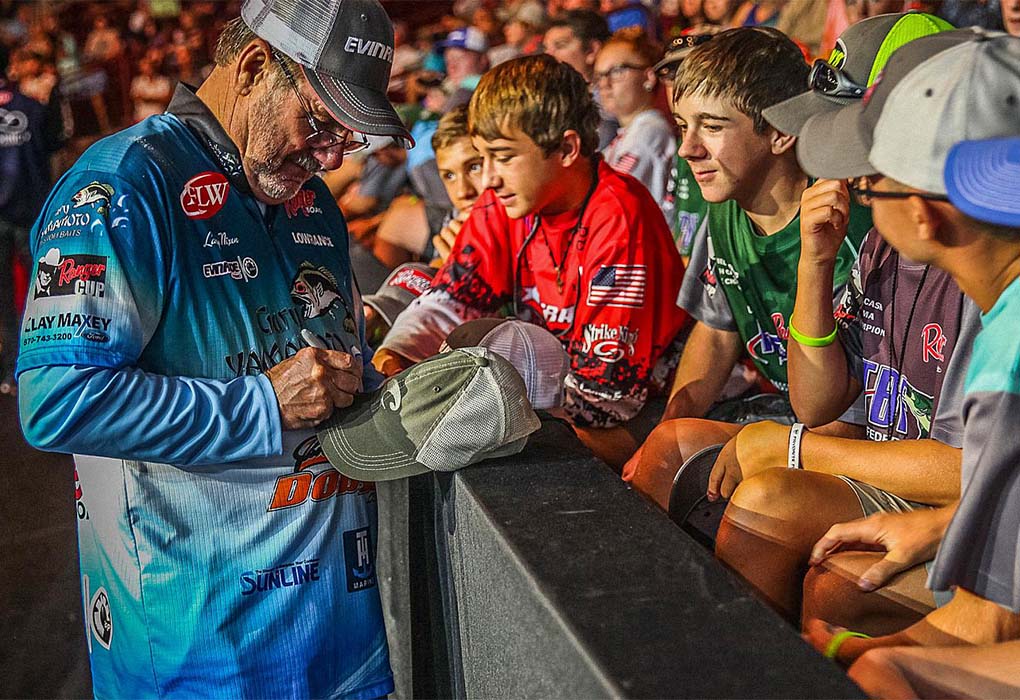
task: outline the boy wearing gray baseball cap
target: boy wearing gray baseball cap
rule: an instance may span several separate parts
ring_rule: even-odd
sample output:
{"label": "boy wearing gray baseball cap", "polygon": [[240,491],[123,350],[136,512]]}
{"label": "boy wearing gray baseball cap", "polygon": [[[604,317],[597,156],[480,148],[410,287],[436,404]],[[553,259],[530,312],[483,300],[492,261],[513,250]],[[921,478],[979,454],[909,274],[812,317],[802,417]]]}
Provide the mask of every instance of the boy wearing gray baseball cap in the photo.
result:
{"label": "boy wearing gray baseball cap", "polygon": [[[941,540],[928,585],[934,590],[956,589],[952,600],[914,625],[892,635],[869,640],[814,619],[806,624],[811,643],[828,655],[849,663],[874,647],[903,645],[928,646],[987,644],[1020,638],[1020,576],[1016,567],[1020,533],[1020,485],[1015,477],[1020,445],[1012,436],[1020,398],[1017,364],[1020,360],[1020,340],[1014,321],[1020,305],[1020,217],[1016,217],[1013,192],[1001,197],[1004,178],[1016,170],[1016,148],[959,145],[963,142],[1020,135],[1020,39],[973,28],[921,38],[896,51],[874,87],[861,103],[810,118],[802,130],[797,152],[806,171],[821,178],[854,179],[852,192],[872,205],[876,227],[891,245],[913,260],[945,269],[981,309],[983,330],[976,338],[965,385],[961,500],[950,520],[953,508],[896,516],[884,516],[834,528],[816,546],[811,559],[816,564],[841,547],[862,543],[882,546],[903,567],[922,562]],[[806,318],[801,333],[820,337],[831,331],[831,326]]]}

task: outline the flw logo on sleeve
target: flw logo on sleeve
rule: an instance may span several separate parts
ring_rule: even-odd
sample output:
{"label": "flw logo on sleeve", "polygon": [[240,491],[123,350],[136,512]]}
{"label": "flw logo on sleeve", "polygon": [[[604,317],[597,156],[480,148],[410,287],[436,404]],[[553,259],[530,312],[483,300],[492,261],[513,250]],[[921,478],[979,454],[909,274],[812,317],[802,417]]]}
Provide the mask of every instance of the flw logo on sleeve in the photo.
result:
{"label": "flw logo on sleeve", "polygon": [[207,171],[195,176],[186,182],[180,196],[180,203],[185,214],[191,219],[202,220],[210,218],[219,212],[226,202],[230,187],[228,180],[222,173]]}

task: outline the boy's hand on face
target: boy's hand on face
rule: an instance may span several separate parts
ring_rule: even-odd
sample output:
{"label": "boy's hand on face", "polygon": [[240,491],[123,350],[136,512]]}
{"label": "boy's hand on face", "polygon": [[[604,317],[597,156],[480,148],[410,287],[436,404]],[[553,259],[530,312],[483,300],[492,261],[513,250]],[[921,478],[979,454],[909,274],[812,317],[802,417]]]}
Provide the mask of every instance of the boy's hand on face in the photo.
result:
{"label": "boy's hand on face", "polygon": [[833,264],[846,236],[849,220],[850,194],[845,182],[840,180],[819,180],[804,191],[801,200],[800,229],[801,233],[801,259],[821,264]]}

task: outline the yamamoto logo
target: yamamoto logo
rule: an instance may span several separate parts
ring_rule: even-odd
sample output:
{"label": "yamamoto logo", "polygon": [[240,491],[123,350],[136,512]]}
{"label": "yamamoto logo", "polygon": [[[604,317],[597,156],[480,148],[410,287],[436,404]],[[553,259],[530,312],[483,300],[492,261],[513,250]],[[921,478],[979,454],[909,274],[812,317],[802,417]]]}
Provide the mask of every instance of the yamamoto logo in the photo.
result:
{"label": "yamamoto logo", "polygon": [[97,210],[103,216],[108,210],[111,198],[114,194],[114,189],[110,185],[94,181],[73,195],[72,198],[73,208],[79,208],[91,205],[98,205]]}
{"label": "yamamoto logo", "polygon": [[265,569],[259,569],[242,572],[240,576],[241,592],[245,596],[257,593],[271,592],[276,589],[300,586],[320,580],[320,567],[319,558],[284,564]]}
{"label": "yamamoto logo", "polygon": [[201,220],[210,218],[221,210],[226,200],[230,188],[228,180],[222,173],[207,171],[193,177],[185,184],[180,196],[180,201],[183,211],[189,218]]}
{"label": "yamamoto logo", "polygon": [[259,268],[252,257],[237,257],[236,259],[204,264],[202,269],[204,278],[212,278],[224,276],[229,276],[236,280],[242,280],[246,282],[257,277],[259,273]]}
{"label": "yamamoto logo", "polygon": [[304,318],[316,318],[326,313],[341,299],[337,282],[334,276],[324,267],[318,267],[307,261],[301,264],[292,284],[291,297],[294,301],[304,304]]}
{"label": "yamamoto logo", "polygon": [[369,528],[364,528],[343,532],[343,539],[345,558],[347,570],[347,592],[354,592],[367,589],[376,585],[376,580],[374,568],[374,550]]}
{"label": "yamamoto logo", "polygon": [[372,40],[364,40],[358,37],[352,36],[348,36],[344,48],[345,52],[371,56],[380,59],[392,64],[393,52],[393,48],[383,43]]}
{"label": "yamamoto logo", "polygon": [[306,217],[312,214],[322,214],[322,209],[315,204],[316,194],[313,190],[303,189],[297,192],[292,198],[284,203],[284,209],[288,218],[293,218],[299,215]]}
{"label": "yamamoto logo", "polygon": [[105,297],[105,278],[107,267],[107,257],[94,255],[74,254],[63,256],[59,249],[52,248],[38,261],[35,280],[34,298],[75,295],[99,297]]}
{"label": "yamamoto logo", "polygon": [[[298,445],[294,452],[295,464],[295,472],[278,478],[274,489],[274,493],[267,512],[298,507],[310,501],[319,502],[349,494],[375,495],[375,483],[357,481],[343,475],[331,466],[323,453],[317,437],[313,436]],[[326,468],[314,475],[312,470],[319,467]]]}
{"label": "yamamoto logo", "polygon": [[100,645],[109,650],[111,645],[113,633],[113,620],[109,596],[104,587],[100,587],[92,596],[89,607],[90,625],[93,635]]}
{"label": "yamamoto logo", "polygon": [[941,326],[937,323],[929,323],[923,327],[921,332],[922,342],[922,356],[923,362],[928,363],[932,357],[939,362],[944,362],[945,358],[943,350],[946,343],[947,339]]}
{"label": "yamamoto logo", "polygon": [[612,326],[604,324],[586,324],[583,328],[583,337],[582,352],[586,354],[590,353],[596,357],[608,363],[614,363],[634,354],[639,331],[632,331],[626,326]]}

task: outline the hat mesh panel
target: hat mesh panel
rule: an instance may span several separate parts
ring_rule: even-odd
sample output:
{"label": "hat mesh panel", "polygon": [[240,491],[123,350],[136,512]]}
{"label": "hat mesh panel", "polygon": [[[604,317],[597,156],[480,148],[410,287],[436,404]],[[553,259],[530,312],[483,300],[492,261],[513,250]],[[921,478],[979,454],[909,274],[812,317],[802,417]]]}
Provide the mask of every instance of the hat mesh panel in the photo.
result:
{"label": "hat mesh panel", "polygon": [[313,47],[322,46],[325,40],[325,36],[331,25],[327,22],[323,22],[321,18],[334,16],[339,3],[335,0],[277,0],[273,4],[273,13],[283,20],[284,24]]}
{"label": "hat mesh panel", "polygon": [[535,409],[544,410],[562,405],[563,379],[569,368],[569,359],[558,340],[542,328],[521,323],[508,322],[497,326],[484,337],[481,344],[508,360],[521,375],[526,387],[528,399]]}
{"label": "hat mesh panel", "polygon": [[[481,368],[466,386],[457,402],[438,423],[422,444],[415,460],[435,471],[451,471],[485,459],[518,451],[523,446],[522,439],[539,427],[539,421],[528,403],[522,379],[509,363],[493,356],[487,368]],[[461,351],[477,350],[477,354],[486,353],[484,349],[465,349]]]}

